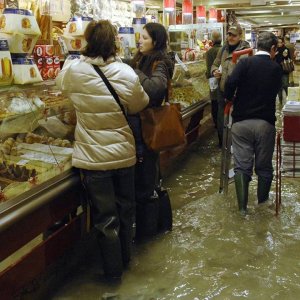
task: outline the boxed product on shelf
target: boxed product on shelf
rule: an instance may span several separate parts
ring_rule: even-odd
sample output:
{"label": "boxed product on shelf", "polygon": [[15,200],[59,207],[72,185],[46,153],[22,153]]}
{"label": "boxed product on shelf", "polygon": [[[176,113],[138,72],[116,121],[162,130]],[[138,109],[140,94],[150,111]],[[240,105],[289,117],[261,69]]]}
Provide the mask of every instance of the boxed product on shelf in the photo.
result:
{"label": "boxed product on shelf", "polygon": [[12,53],[21,54],[32,53],[34,46],[38,39],[38,35],[31,35],[19,33],[8,34],[6,33],[0,33],[0,38],[2,38],[7,39],[10,52]]}
{"label": "boxed product on shelf", "polygon": [[29,10],[8,8],[3,11],[3,13],[0,17],[0,32],[13,34],[18,33],[38,36],[42,34],[35,18]]}
{"label": "boxed product on shelf", "polygon": [[46,57],[53,56],[54,52],[54,46],[52,45],[36,45],[34,48],[34,56],[37,57]]}
{"label": "boxed product on shelf", "polygon": [[83,36],[84,34],[84,32],[87,26],[92,19],[91,17],[85,17],[78,16],[74,17],[67,23],[66,28],[65,34],[71,36]]}
{"label": "boxed product on shelf", "polygon": [[37,66],[32,58],[26,58],[18,57],[12,59],[12,63],[14,76],[14,83],[17,84],[26,84],[40,82],[43,80]]}
{"label": "boxed product on shelf", "polygon": [[34,49],[34,57],[41,75],[44,80],[53,79],[57,76],[59,71],[60,71],[60,60],[59,56],[55,56],[53,55],[54,51],[54,46],[52,45],[36,45]]}
{"label": "boxed product on shelf", "polygon": [[88,44],[83,36],[68,36],[64,35],[63,38],[65,42],[67,49],[69,52],[80,51]]}
{"label": "boxed product on shelf", "polygon": [[12,83],[13,77],[12,62],[10,53],[8,49],[8,44],[7,40],[2,40],[4,39],[0,40],[0,66],[1,64],[0,71],[0,86],[3,85],[9,85]]}

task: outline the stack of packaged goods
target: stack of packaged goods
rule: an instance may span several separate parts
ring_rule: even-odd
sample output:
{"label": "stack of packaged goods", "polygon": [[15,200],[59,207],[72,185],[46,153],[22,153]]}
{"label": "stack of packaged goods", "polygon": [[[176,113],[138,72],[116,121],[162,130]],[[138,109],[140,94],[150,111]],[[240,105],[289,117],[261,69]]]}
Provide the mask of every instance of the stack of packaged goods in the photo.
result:
{"label": "stack of packaged goods", "polygon": [[[13,83],[18,84],[25,84],[43,81],[34,60],[30,56],[36,43],[38,38],[42,34],[35,18],[29,10],[12,8],[5,8],[0,18],[0,38],[3,45],[5,45],[7,41],[12,60]],[[6,61],[1,67],[4,72],[5,76],[10,76],[9,57],[7,54],[7,50],[2,50],[1,58],[5,54]]]}
{"label": "stack of packaged goods", "polygon": [[64,42],[69,53],[69,55],[66,59],[64,65],[68,64],[71,60],[78,59],[80,55],[80,51],[87,45],[86,41],[84,37],[84,32],[87,26],[92,19],[91,17],[79,16],[75,16],[71,18],[71,19],[67,24],[67,25],[64,31],[63,38]]}
{"label": "stack of packaged goods", "polygon": [[37,63],[38,68],[42,77],[44,80],[53,79],[57,76],[59,71],[60,71],[60,60],[59,56],[52,55],[54,54],[54,46],[52,45],[36,45],[34,49],[34,56]]}
{"label": "stack of packaged goods", "polygon": [[283,130],[282,153],[282,170],[286,175],[295,177],[300,175],[300,101],[287,101],[283,108]]}

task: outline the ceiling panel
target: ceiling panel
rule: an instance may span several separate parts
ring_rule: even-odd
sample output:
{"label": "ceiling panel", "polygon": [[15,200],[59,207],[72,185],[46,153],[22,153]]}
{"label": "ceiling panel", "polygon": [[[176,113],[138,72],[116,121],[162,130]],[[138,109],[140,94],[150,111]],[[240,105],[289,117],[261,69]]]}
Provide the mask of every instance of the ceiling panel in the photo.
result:
{"label": "ceiling panel", "polygon": [[[276,0],[262,1],[259,3],[266,3],[266,5],[251,5],[251,0],[194,0],[194,6],[201,5],[205,5],[208,7],[213,7],[221,9],[234,10],[238,18],[242,22],[246,22],[256,27],[295,26],[299,26],[298,22],[300,22],[300,0],[297,1],[293,0],[280,1]],[[146,0],[146,6],[154,6],[162,10],[162,0]],[[177,3],[180,7],[181,0],[177,1]]]}

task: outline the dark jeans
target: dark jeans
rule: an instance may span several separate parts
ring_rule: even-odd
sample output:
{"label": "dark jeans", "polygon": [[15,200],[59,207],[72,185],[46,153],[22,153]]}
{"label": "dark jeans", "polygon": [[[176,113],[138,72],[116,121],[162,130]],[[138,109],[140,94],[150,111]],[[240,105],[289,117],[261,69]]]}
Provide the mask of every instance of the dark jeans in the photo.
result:
{"label": "dark jeans", "polygon": [[224,115],[225,103],[225,99],[222,92],[218,90],[218,104],[217,121],[217,127],[219,142],[219,146],[222,146],[223,139],[224,121]]}
{"label": "dark jeans", "polygon": [[218,110],[218,89],[217,89],[213,91],[210,91],[211,107],[211,113],[215,127],[216,129],[217,127]]}
{"label": "dark jeans", "polygon": [[103,171],[98,171],[82,170],[83,178],[83,184],[87,192],[87,196],[91,207],[92,221],[98,232],[98,237],[103,263],[104,272],[106,276],[118,277],[122,275],[123,267],[127,265],[130,259],[131,253],[131,248],[133,236],[134,206],[135,193],[134,190],[134,165],[133,167]]}
{"label": "dark jeans", "polygon": [[217,99],[211,99],[211,113],[215,127],[216,129],[217,127],[218,111],[218,103]]}

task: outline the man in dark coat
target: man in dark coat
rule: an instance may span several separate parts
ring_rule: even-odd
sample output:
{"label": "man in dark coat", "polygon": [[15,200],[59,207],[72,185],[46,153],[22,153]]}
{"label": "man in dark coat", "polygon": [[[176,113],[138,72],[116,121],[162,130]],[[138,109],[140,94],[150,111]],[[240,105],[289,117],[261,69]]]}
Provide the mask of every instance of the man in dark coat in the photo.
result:
{"label": "man in dark coat", "polygon": [[257,44],[258,50],[255,56],[241,59],[225,83],[224,96],[231,101],[236,94],[233,104],[233,109],[232,116],[233,120],[232,131],[232,140],[233,154],[235,166],[235,185],[239,209],[242,213],[246,213],[248,198],[248,189],[253,171],[253,164],[258,178],[258,182],[257,193],[258,203],[262,203],[268,200],[270,190],[273,177],[273,173],[272,158],[274,150],[275,140],[275,124],[276,96],[280,87],[282,70],[278,64],[272,60],[275,55],[277,47],[277,38],[272,32],[264,32],[259,35]]}
{"label": "man in dark coat", "polygon": [[[208,79],[212,77],[211,72],[211,68],[214,61],[221,46],[222,39],[221,34],[219,31],[213,31],[211,35],[211,38],[213,45],[206,53],[206,76]],[[217,127],[217,117],[218,109],[217,94],[217,90],[217,86],[215,90],[210,89],[211,108],[211,112],[216,129]]]}
{"label": "man in dark coat", "polygon": [[224,94],[224,88],[226,80],[233,70],[235,65],[232,61],[232,56],[234,51],[242,50],[250,47],[249,43],[242,39],[243,32],[241,27],[238,23],[229,27],[227,34],[226,42],[222,48],[218,52],[216,59],[215,59],[211,68],[211,74],[219,80],[218,106],[218,118],[217,123],[220,146],[222,145],[223,136],[224,114],[225,101]]}

